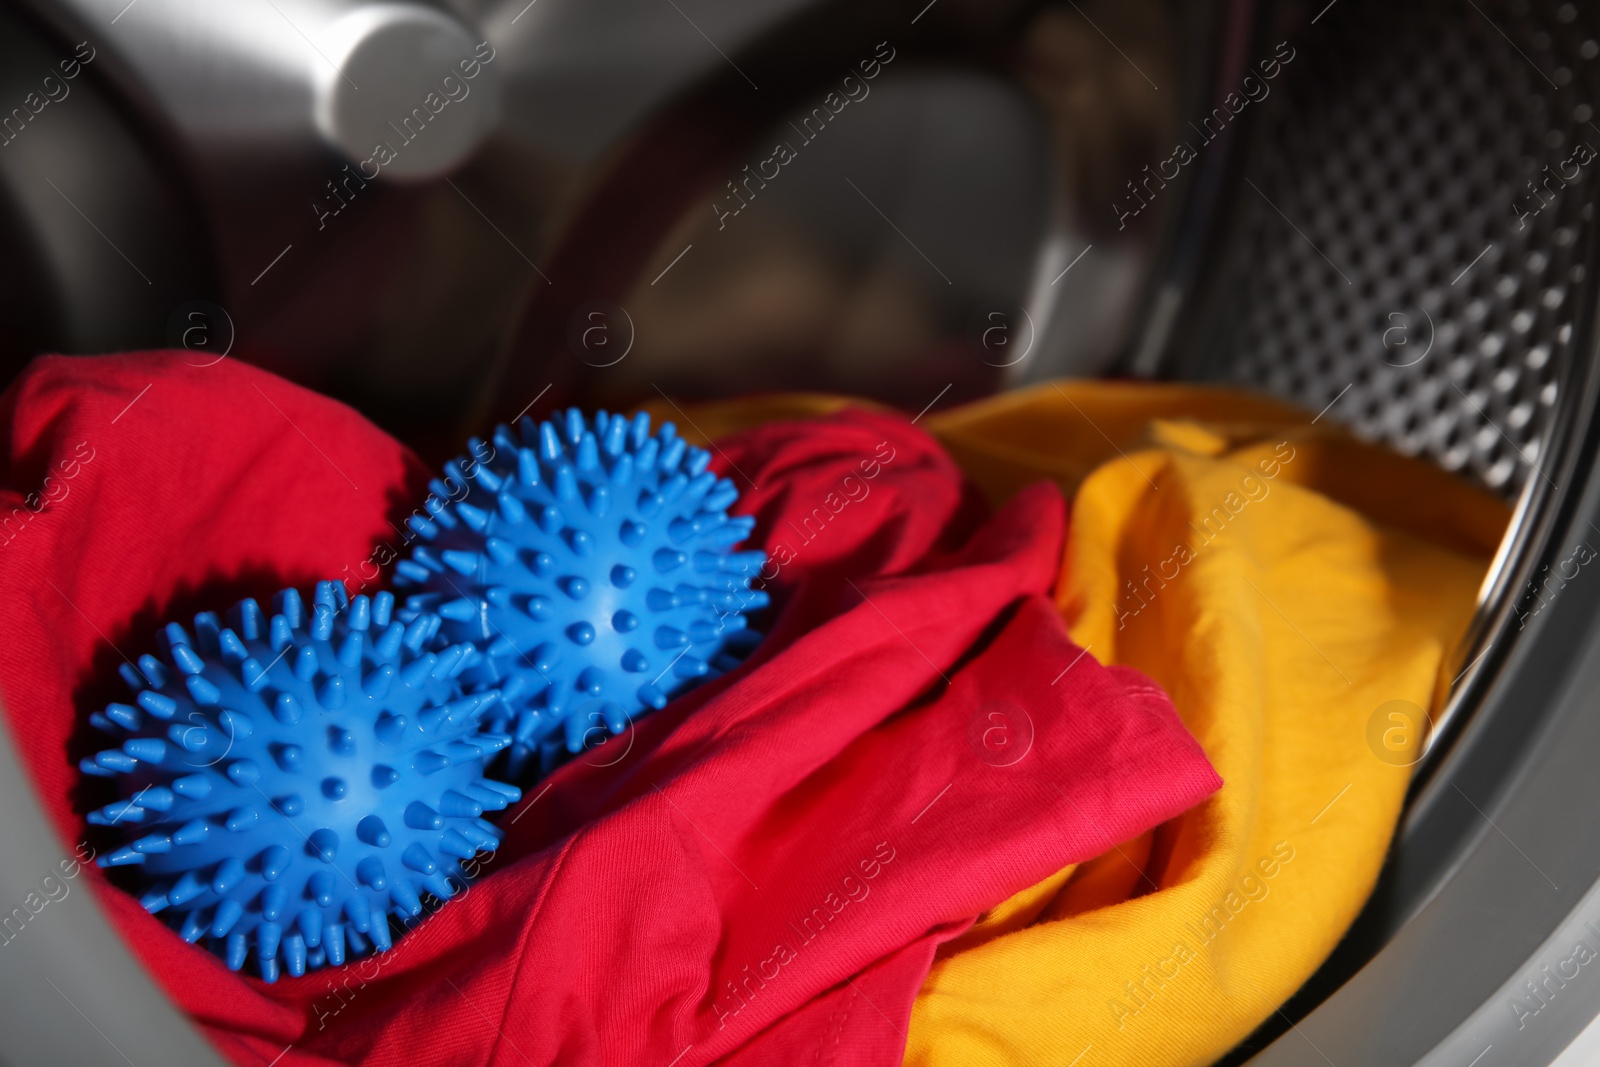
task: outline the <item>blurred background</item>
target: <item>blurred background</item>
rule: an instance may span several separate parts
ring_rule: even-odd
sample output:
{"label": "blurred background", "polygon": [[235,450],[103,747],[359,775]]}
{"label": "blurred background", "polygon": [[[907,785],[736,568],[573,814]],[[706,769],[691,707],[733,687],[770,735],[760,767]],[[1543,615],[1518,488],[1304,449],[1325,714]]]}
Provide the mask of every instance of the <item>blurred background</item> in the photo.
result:
{"label": "blurred background", "polygon": [[[465,0],[449,5],[258,0],[215,7],[179,0],[70,0],[0,7],[0,102],[20,105],[0,150],[1,354],[6,378],[38,351],[87,353],[160,346],[191,348],[197,365],[226,352],[342,398],[404,438],[449,440],[501,401],[602,403],[627,404],[661,392],[677,400],[782,388],[852,392],[910,408],[957,403],[1024,380],[1105,371],[1133,345],[1154,262],[1183,201],[1181,186],[1126,219],[1112,207],[1162,157],[1216,72],[1221,36],[1254,28],[1247,4],[937,2],[917,12],[857,3]],[[82,42],[88,60],[51,100],[41,81]]]}
{"label": "blurred background", "polygon": [[[1387,1063],[1426,1060],[1428,1043],[1506,1012],[1479,993],[1522,968],[1584,887],[1531,902],[1491,863],[1468,867],[1484,815],[1447,803],[1458,788],[1517,801],[1511,783],[1533,781],[1531,736],[1587,709],[1557,702],[1556,689],[1589,669],[1576,640],[1539,649],[1546,692],[1506,692],[1513,595],[1549,562],[1591,485],[1596,448],[1594,148],[1600,145],[1600,13],[1558,0],[550,0],[0,0],[0,384],[38,355],[173,347],[195,368],[239,358],[341,399],[435,460],[497,417],[784,390],[854,393],[916,413],[1059,376],[1226,382],[1268,391],[1464,477],[1517,507],[1378,893],[1322,974],[1230,1059],[1307,1063],[1289,1020],[1316,1031],[1320,1048],[1409,1049]],[[1558,1051],[1600,1010],[1600,988],[1562,1001],[1576,1015],[1545,1030]],[[1525,812],[1521,841],[1565,831],[1548,796]],[[74,987],[79,1003],[127,998],[136,981],[100,992]],[[47,1026],[17,1062],[52,1062]]]}

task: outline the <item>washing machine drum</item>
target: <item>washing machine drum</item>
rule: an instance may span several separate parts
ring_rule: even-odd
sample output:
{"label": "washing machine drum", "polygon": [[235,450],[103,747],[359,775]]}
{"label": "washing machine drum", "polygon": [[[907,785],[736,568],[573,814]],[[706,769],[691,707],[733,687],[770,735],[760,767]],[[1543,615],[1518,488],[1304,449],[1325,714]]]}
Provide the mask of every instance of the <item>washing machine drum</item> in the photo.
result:
{"label": "washing machine drum", "polygon": [[[1469,480],[1513,505],[1513,521],[1485,583],[1377,891],[1336,953],[1296,997],[1223,1062],[1365,1064],[1591,1062],[1600,1055],[1600,978],[1563,966],[1580,942],[1600,952],[1600,841],[1585,816],[1600,808],[1600,630],[1585,576],[1549,583],[1579,545],[1598,544],[1594,204],[1600,152],[1600,11],[1546,0],[1364,0],[863,5],[782,0],[687,7],[621,0],[602,13],[574,0],[429,6],[307,0],[220,12],[188,0],[34,0],[0,11],[1,106],[0,197],[0,371],[9,379],[32,354],[164,346],[253,361],[345,400],[427,453],[539,400],[625,406],[659,388],[680,397],[802,387],[864,394],[917,410],[1060,375],[1113,375],[1233,383],[1266,391]],[[84,893],[51,905],[72,919],[39,925],[0,952],[0,1018],[8,1061],[98,1062],[112,1046],[133,1062],[216,1063],[215,1055],[151,988]],[[0,745],[0,890],[20,901],[59,851],[9,747]],[[857,109],[835,127],[818,104],[831,94]],[[436,87],[450,102],[419,111]]]}

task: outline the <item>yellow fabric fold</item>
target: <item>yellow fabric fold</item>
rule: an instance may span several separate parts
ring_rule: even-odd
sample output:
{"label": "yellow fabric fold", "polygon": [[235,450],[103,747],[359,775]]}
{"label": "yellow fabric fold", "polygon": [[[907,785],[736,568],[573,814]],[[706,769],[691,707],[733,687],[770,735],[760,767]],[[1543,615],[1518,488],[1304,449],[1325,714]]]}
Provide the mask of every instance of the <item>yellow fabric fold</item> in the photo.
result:
{"label": "yellow fabric fold", "polygon": [[[1370,446],[1305,412],[1257,396],[1200,387],[1117,383],[1048,383],[928,417],[922,421],[996,504],[1029,482],[1050,477],[1073,499],[1072,522],[1056,598],[1075,639],[1100,660],[1140,668],[1165,688],[1226,784],[1213,797],[1168,825],[1016,895],[940,952],[913,1010],[907,1064],[1189,1065],[1210,1063],[1255,1029],[1316,970],[1360,911],[1381,867],[1421,737],[1416,718],[1442,692],[1441,671],[1474,612],[1477,592],[1510,514],[1503,504],[1429,465]],[[694,408],[687,433],[713,436],[773,418],[820,415],[845,403],[837,398],[789,395]]]}

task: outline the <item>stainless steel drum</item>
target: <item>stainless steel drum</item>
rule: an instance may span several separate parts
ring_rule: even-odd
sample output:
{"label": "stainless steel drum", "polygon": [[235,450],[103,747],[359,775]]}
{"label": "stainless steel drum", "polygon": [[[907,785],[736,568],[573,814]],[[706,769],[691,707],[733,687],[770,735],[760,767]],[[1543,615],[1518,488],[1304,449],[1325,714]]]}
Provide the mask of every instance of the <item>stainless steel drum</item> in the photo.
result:
{"label": "stainless steel drum", "polygon": [[[9,380],[33,354],[169,346],[254,362],[346,401],[433,456],[488,417],[571,402],[615,405],[790,388],[855,392],[921,411],[1059,375],[1166,378],[1251,385],[1472,481],[1515,507],[1376,894],[1323,971],[1226,1063],[1585,1063],[1600,1043],[1600,990],[1575,981],[1525,1028],[1505,1000],[1582,921],[1600,921],[1600,845],[1584,817],[1599,806],[1600,637],[1593,597],[1563,596],[1523,627],[1516,612],[1532,578],[1599,530],[1594,200],[1600,155],[1600,11],[1560,0],[1200,0],[923,0],[874,2],[582,0],[239,0],[8,0],[0,8],[0,371]],[[96,1019],[132,1062],[215,1063],[214,1055],[145,981],[85,893],[73,895],[55,922],[0,952],[0,1057],[17,1064],[108,1060]],[[0,892],[19,900],[57,848],[9,748],[0,745]]]}

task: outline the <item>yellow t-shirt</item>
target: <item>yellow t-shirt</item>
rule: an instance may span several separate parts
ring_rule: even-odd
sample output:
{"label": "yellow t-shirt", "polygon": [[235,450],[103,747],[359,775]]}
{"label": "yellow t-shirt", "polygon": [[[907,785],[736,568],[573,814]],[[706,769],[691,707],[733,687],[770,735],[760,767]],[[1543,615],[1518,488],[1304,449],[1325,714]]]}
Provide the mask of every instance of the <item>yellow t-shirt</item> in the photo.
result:
{"label": "yellow t-shirt", "polygon": [[[1478,589],[1510,515],[1502,503],[1429,465],[1371,446],[1300,410],[1252,395],[1201,387],[1118,383],[1048,383],[922,419],[996,504],[1032,480],[1055,479],[1074,502],[1057,600],[1074,638],[1101,661],[1136,666],[1161,684],[1225,781],[1220,792],[1185,815],[1088,863],[1064,870],[996,907],[938,955],[913,1011],[905,1061],[915,1065],[1170,1065],[1211,1063],[1267,1019],[1320,965],[1361,910],[1381,867],[1422,737],[1418,723],[1445,693],[1453,652],[1475,609]],[[846,400],[788,394],[696,408],[685,431],[713,436],[776,418],[818,416]]]}

